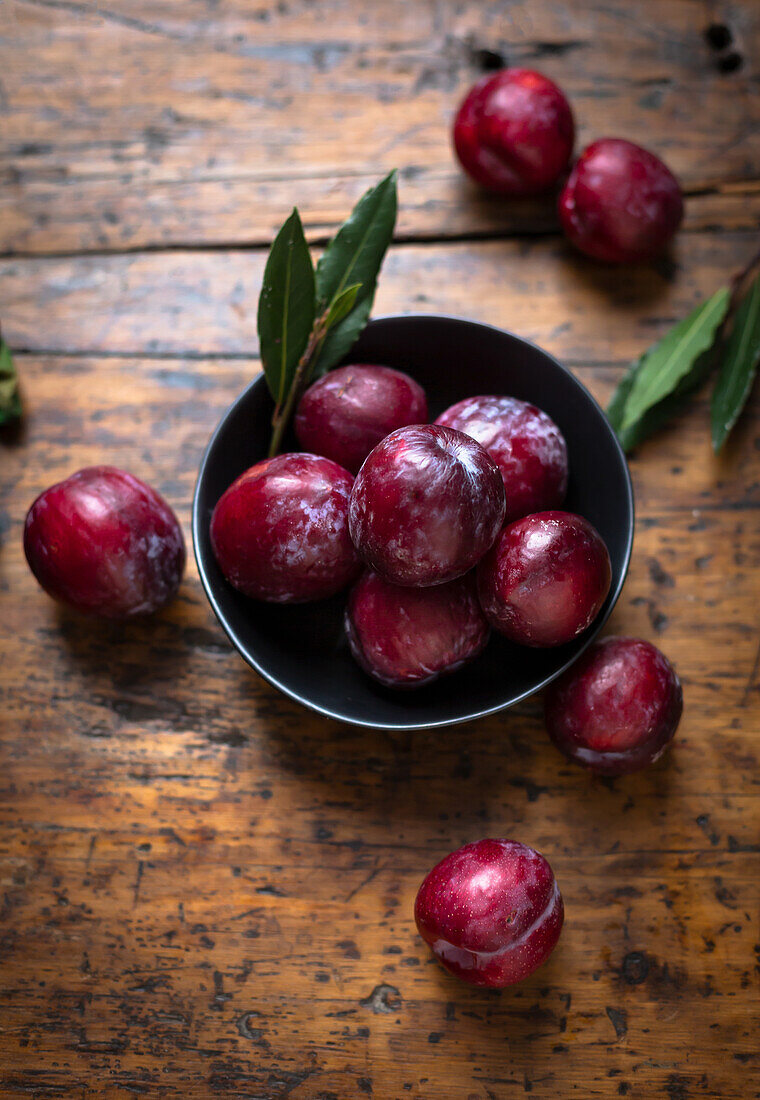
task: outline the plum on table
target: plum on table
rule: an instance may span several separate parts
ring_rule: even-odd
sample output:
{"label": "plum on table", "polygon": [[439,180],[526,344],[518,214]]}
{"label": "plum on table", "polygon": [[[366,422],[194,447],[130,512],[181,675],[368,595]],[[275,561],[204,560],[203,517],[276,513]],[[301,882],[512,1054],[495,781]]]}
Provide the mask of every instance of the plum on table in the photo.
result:
{"label": "plum on table", "polygon": [[459,108],[453,127],[454,148],[461,165],[473,180],[492,191],[512,197],[532,196],[549,190],[565,172],[572,154],[575,132],[573,115],[569,102],[559,87],[541,73],[524,68],[507,68],[483,77],[470,90]]}
{"label": "plum on table", "polygon": [[592,645],[568,671],[547,689],[545,700],[546,729],[555,745],[572,760],[602,774],[613,775],[635,771],[657,760],[672,741],[682,713],[683,703],[681,684],[673,667],[661,651],[648,642],[635,638],[610,636]]}
{"label": "plum on table", "polygon": [[185,567],[186,553],[181,526],[170,506],[155,490],[133,475],[110,465],[84,468],[42,492],[29,509],[24,527],[24,550],[30,568],[43,589],[55,599],[85,614],[116,620],[152,613],[170,601],[178,590]]}
{"label": "plum on table", "polygon": [[577,248],[593,258],[612,263],[632,263],[652,258],[662,251],[678,229],[683,217],[683,198],[677,179],[660,158],[638,145],[620,138],[604,138],[590,144],[581,154],[573,168],[560,196],[559,213],[564,234]]}
{"label": "plum on table", "polygon": [[462,980],[474,985],[501,988],[518,982],[530,974],[548,958],[556,946],[564,919],[563,901],[551,867],[545,857],[525,844],[505,839],[484,839],[464,846],[447,856],[429,872],[419,889],[415,904],[415,919],[419,933],[445,968]]}

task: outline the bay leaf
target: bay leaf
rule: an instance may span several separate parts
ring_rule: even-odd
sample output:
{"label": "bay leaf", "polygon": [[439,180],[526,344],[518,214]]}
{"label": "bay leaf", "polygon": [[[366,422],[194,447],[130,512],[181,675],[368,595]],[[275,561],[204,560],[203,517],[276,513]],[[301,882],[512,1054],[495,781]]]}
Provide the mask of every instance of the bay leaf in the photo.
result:
{"label": "bay leaf", "polygon": [[351,311],[328,332],[315,363],[314,376],[322,375],[345,356],[362,331],[369,317],[375,292],[378,273],[394,231],[397,209],[396,174],[394,170],[361,198],[318,262],[316,274],[317,296],[320,310],[331,310],[339,297],[351,284],[362,283]]}
{"label": "bay leaf", "polygon": [[9,347],[0,336],[0,425],[21,418],[22,410],[18,386],[18,378]]}
{"label": "bay leaf", "polygon": [[611,403],[615,417],[619,422],[618,432],[630,430],[652,408],[675,391],[679,384],[694,368],[701,355],[713,345],[729,306],[730,290],[724,286],[675,326],[657,343],[648,349],[622,382],[627,392],[621,397],[614,395]]}
{"label": "bay leaf", "polygon": [[619,384],[607,409],[607,416],[616,432],[624,451],[628,454],[685,409],[694,393],[699,390],[716,364],[718,347],[714,345],[699,357],[688,374],[683,377],[672,393],[652,407],[628,428],[622,430],[622,412],[637,372],[640,368],[641,360],[636,361],[628,370]]}
{"label": "bay leaf", "polygon": [[291,388],[298,363],[305,349],[314,324],[316,311],[315,280],[314,270],[298,210],[294,208],[273,242],[266,264],[258,308],[258,331],[262,363],[268,387],[277,407],[283,404]]}
{"label": "bay leaf", "polygon": [[737,309],[732,330],[727,343],[711,402],[711,430],[713,447],[716,453],[721,449],[737,420],[749,396],[760,360],[760,275],[754,281]]}
{"label": "bay leaf", "polygon": [[325,326],[328,331],[336,325],[346,317],[354,306],[359,292],[363,284],[357,283],[348,287],[335,298],[325,320]]}

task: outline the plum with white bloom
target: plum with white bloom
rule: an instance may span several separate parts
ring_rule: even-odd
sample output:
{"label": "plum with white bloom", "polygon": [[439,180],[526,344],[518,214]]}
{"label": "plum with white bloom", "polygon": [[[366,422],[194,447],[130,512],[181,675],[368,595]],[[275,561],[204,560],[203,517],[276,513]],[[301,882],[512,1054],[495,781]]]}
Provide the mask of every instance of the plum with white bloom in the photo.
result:
{"label": "plum with white bloom", "polygon": [[497,465],[477,442],[460,432],[437,424],[404,427],[388,435],[368,456],[354,482],[349,509],[349,528],[354,544],[365,563],[386,580],[398,585],[425,587],[449,582],[469,571],[491,547],[502,525],[505,512],[504,485]]}

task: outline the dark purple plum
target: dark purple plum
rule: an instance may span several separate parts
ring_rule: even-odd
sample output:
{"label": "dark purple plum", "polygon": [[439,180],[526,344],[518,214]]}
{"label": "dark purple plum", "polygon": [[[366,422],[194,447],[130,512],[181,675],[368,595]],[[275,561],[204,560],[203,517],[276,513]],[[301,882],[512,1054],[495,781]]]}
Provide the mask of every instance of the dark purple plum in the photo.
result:
{"label": "dark purple plum", "polygon": [[151,613],[171,601],[180,586],[187,556],[181,527],[172,509],[156,491],[135,476],[111,466],[96,466],[81,470],[44,491],[32,505],[25,520],[24,549],[29,566],[41,586],[52,597],[84,614],[118,620]]}
{"label": "dark purple plum", "polygon": [[232,483],[216,505],[211,520],[211,541],[219,566],[228,581],[245,595],[273,603],[301,603],[330,597],[354,581],[361,567],[349,536],[347,523],[348,505],[353,479],[349,472],[331,460],[311,454],[287,453],[255,464]]}
{"label": "dark purple plum", "polygon": [[574,166],[560,197],[559,206],[560,221],[567,238],[580,250],[593,258],[612,263],[632,263],[652,258],[662,251],[678,229],[683,217],[683,197],[678,181],[665,164],[651,152],[624,139],[604,138],[590,144],[581,154]]}
{"label": "dark purple plum", "polygon": [[394,585],[368,570],[351,592],[346,613],[346,630],[353,655],[359,664],[375,679],[388,687],[414,687],[429,683],[441,676],[454,671],[475,658],[485,648],[490,632],[477,598],[474,573],[441,585],[418,589]]}
{"label": "dark purple plum", "polygon": [[468,572],[491,546],[501,527],[505,511],[504,485],[497,466],[479,444],[459,431],[435,425],[407,426],[388,435],[369,455],[355,480],[349,508],[349,528],[355,545],[364,562],[389,582],[417,588],[444,583]]}
{"label": "dark purple plum", "polygon": [[446,969],[459,978],[473,985],[501,988],[521,981],[543,963],[555,948],[563,925],[564,911],[562,898],[550,865],[542,855],[527,845],[507,839],[485,839],[466,845],[449,855],[433,868],[421,885],[415,902],[415,918],[420,934]]}
{"label": "dark purple plum", "polygon": [[300,401],[295,420],[295,430],[301,449],[331,458],[355,475],[370,451],[390,432],[406,425],[428,423],[428,413],[425,392],[416,381],[403,372],[383,366],[357,364],[338,368],[329,372],[307,389]]}
{"label": "dark purple plum", "polygon": [[459,162],[471,178],[491,191],[517,198],[543,193],[555,185],[569,164],[574,142],[574,119],[568,100],[556,84],[540,73],[530,69],[508,68],[483,77],[470,90],[459,108],[453,127],[453,142]]}
{"label": "dark purple plum", "polygon": [[568,480],[568,459],[565,439],[555,422],[536,406],[508,396],[482,395],[464,399],[447,409],[435,422],[463,432],[480,443],[499,467],[505,485],[507,522],[537,511],[558,508],[564,502]]}
{"label": "dark purple plum", "polygon": [[545,692],[545,725],[556,746],[572,760],[602,774],[613,775],[635,771],[657,760],[672,741],[682,713],[683,701],[679,678],[667,658],[652,644],[635,638],[613,636],[596,643],[561,677]]}
{"label": "dark purple plum", "polygon": [[478,586],[480,601],[487,618],[494,628],[514,642],[532,647],[551,647],[569,642],[588,627],[596,617],[609,591],[611,580],[611,565],[607,548],[595,528],[582,517],[562,511],[548,511],[533,514],[506,526],[491,550],[478,567]]}

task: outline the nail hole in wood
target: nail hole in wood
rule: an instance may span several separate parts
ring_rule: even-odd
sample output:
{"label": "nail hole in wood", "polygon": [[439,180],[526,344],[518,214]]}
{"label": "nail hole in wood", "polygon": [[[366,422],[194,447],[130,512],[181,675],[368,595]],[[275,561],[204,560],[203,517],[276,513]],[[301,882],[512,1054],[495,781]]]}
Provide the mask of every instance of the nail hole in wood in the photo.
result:
{"label": "nail hole in wood", "polygon": [[737,51],[730,51],[719,58],[717,62],[717,67],[720,72],[725,73],[731,73],[740,69],[743,64],[743,56]]}
{"label": "nail hole in wood", "polygon": [[745,59],[735,50],[731,50],[731,52],[718,58],[718,73],[736,73],[736,70],[741,68],[745,63]]}
{"label": "nail hole in wood", "polygon": [[503,55],[496,51],[484,48],[472,48],[472,59],[474,64],[483,71],[494,71],[506,67],[507,63]]}
{"label": "nail hole in wood", "polygon": [[722,23],[712,23],[704,30],[704,36],[707,43],[711,48],[717,51],[722,51],[732,44],[733,38],[732,33],[729,27]]}

